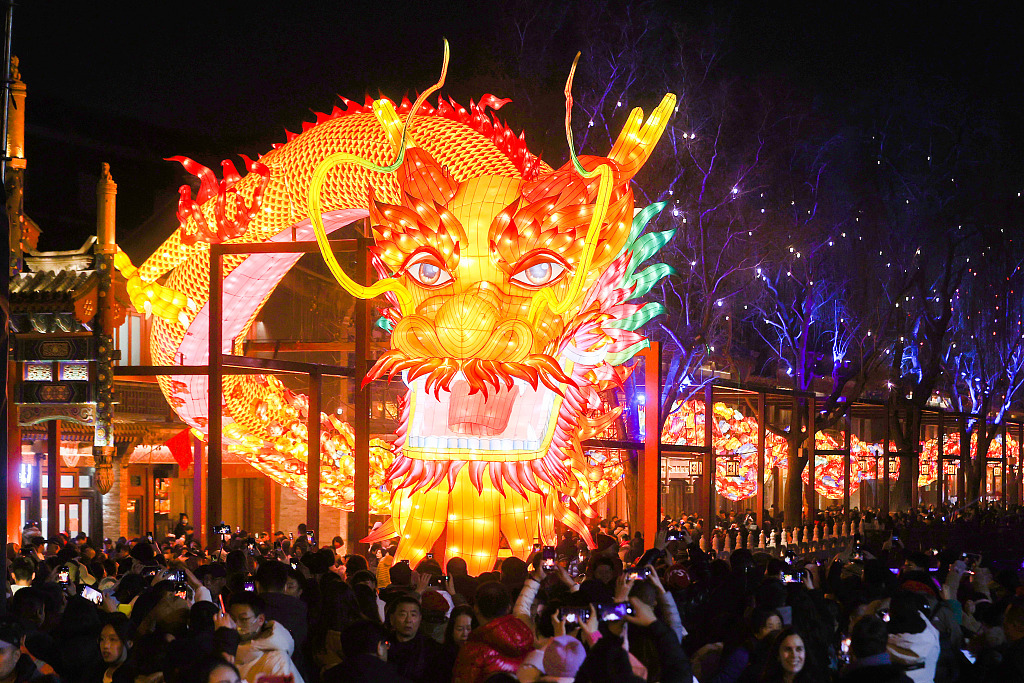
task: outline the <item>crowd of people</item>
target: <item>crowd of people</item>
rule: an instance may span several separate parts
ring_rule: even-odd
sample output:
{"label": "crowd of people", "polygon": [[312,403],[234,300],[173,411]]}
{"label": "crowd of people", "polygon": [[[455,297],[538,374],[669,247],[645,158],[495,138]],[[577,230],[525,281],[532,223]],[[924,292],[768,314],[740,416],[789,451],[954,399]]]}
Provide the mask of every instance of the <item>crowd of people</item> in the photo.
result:
{"label": "crowd of people", "polygon": [[[700,520],[666,520],[650,543],[618,519],[603,520],[591,530],[595,548],[565,530],[553,546],[536,545],[527,558],[503,557],[493,571],[470,577],[461,558],[396,561],[396,546],[376,544],[363,554],[348,552],[341,537],[322,547],[310,531],[253,535],[221,526],[221,542],[202,550],[185,518],[166,539],[143,538],[94,541],[83,534],[45,538],[33,527],[7,548],[9,592],[0,626],[0,683],[258,683],[344,683],[362,681],[413,683],[498,683],[502,681],[719,683],[1024,681],[1024,595],[1019,570],[966,548],[908,549],[897,538],[910,526],[930,523],[928,512],[870,518],[876,534],[852,537],[848,547],[833,557],[800,556],[794,551],[779,556],[744,547],[717,556],[700,550]],[[972,518],[1019,529],[1023,510],[988,508]],[[723,531],[744,520],[719,519],[715,526]]]}

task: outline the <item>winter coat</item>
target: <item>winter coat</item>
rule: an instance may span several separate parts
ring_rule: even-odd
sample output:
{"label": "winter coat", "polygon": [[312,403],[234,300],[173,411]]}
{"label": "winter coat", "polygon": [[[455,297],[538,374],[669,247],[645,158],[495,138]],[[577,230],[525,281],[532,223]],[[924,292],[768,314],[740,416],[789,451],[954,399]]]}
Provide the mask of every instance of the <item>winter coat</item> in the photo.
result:
{"label": "winter coat", "polygon": [[411,640],[403,642],[392,636],[388,656],[388,662],[393,665],[397,673],[415,683],[450,683],[451,670],[443,671],[443,663],[442,646],[436,641],[425,635],[421,627],[420,631]]}
{"label": "winter coat", "polygon": [[257,638],[239,645],[236,655],[235,663],[243,679],[251,683],[256,681],[259,675],[273,675],[277,676],[294,675],[294,683],[304,683],[303,678],[291,659],[294,649],[294,641],[288,630],[280,624],[272,620],[266,622],[264,629]]}
{"label": "winter coat", "polygon": [[324,671],[321,677],[322,683],[411,683],[409,679],[401,676],[390,662],[383,661],[371,654],[360,654]]}
{"label": "winter coat", "polygon": [[534,640],[533,630],[516,615],[506,615],[495,619],[479,627],[473,631],[457,657],[453,679],[453,683],[482,683],[492,674],[503,671],[514,675],[525,656],[533,650]]}
{"label": "winter coat", "polygon": [[938,631],[922,613],[921,618],[926,627],[919,633],[889,633],[887,650],[893,662],[898,665],[909,667],[907,674],[914,683],[933,683],[940,652],[940,641]]}
{"label": "winter coat", "polygon": [[888,653],[883,653],[854,661],[840,672],[839,683],[911,683],[911,680],[901,667],[892,663]]}

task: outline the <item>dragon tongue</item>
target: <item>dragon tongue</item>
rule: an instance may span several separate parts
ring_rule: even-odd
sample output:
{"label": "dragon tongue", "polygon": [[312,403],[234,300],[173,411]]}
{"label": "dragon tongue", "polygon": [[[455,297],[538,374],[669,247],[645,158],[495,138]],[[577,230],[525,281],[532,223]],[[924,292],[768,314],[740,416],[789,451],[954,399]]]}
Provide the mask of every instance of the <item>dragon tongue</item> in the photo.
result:
{"label": "dragon tongue", "polygon": [[464,379],[453,383],[450,395],[448,417],[448,428],[454,433],[475,436],[495,436],[505,431],[518,393],[503,386],[496,390],[489,390],[486,397],[481,391],[471,394],[469,384]]}

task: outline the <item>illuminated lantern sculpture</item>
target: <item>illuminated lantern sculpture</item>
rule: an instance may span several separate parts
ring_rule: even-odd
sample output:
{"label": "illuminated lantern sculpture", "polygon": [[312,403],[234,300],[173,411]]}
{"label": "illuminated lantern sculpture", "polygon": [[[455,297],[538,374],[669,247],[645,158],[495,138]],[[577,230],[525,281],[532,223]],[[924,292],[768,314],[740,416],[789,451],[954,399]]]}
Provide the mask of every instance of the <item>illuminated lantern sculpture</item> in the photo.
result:
{"label": "illuminated lantern sculpture", "polygon": [[[844,456],[835,454],[815,456],[815,477],[814,488],[817,493],[826,498],[839,499],[844,497]],[[850,451],[851,455],[850,470],[851,478],[850,491],[851,495],[859,489],[862,476],[860,465],[859,454],[867,448],[855,435],[851,435]],[[822,451],[836,451],[842,448],[839,442],[829,434],[818,432],[815,439],[816,449]],[[809,483],[810,477],[806,466],[802,473],[802,480],[805,484]]]}
{"label": "illuminated lantern sculpture", "polygon": [[[756,494],[758,477],[757,462],[757,447],[758,425],[756,420],[728,407],[723,403],[714,403],[713,443],[716,453],[716,492],[728,500],[736,501],[748,498]],[[662,433],[662,443],[702,445],[704,438],[704,403],[691,400],[677,404],[667,420]],[[786,441],[767,431],[765,449],[766,468],[770,470],[786,458]]]}
{"label": "illuminated lantern sculpture", "polygon": [[[676,104],[669,93],[645,121],[641,109],[634,109],[607,157],[576,156],[572,149],[568,96],[566,122],[571,161],[556,171],[528,151],[524,142],[490,114],[508,102],[487,94],[467,108],[441,98],[434,108],[426,99],[441,87],[447,67],[447,43],[442,79],[411,104],[383,98],[360,105],[347,101],[248,166],[244,179],[227,163],[221,182],[207,168],[182,160],[202,181],[196,200],[183,188],[179,209],[180,229],[136,271],[121,253],[117,261],[136,306],[157,315],[152,353],[157,364],[207,364],[209,324],[208,247],[210,242],[317,240],[328,266],[348,293],[384,303],[379,326],[391,332],[391,349],[379,358],[366,380],[395,377],[408,387],[394,444],[377,443],[371,466],[371,509],[392,515],[367,541],[399,536],[397,559],[418,562],[435,544],[444,545],[446,557],[463,556],[473,574],[491,569],[503,535],[515,556],[526,557],[535,538],[552,545],[556,519],[592,541],[583,518],[596,516],[591,505],[622,477],[621,465],[587,457],[579,444],[618,416],[618,409],[592,420],[584,412],[600,404],[598,392],[629,374],[624,364],[647,345],[639,329],[663,309],[658,303],[635,303],[671,270],[663,264],[643,265],[671,238],[672,231],[644,234],[646,224],[663,206],[651,205],[635,215],[631,179],[647,161]],[[305,487],[305,399],[268,377],[240,375],[223,378],[225,443],[269,476],[303,494]],[[224,258],[225,352],[236,346],[298,254],[258,254]],[[321,502],[352,509],[351,429],[326,415],[322,418]],[[373,229],[372,261],[380,280],[361,287],[343,272],[327,245],[328,234],[368,215]],[[206,377],[197,374],[183,381],[161,378],[161,388],[184,421],[205,432],[208,413]]]}
{"label": "illuminated lantern sculpture", "polygon": [[[930,439],[922,443],[921,461],[919,479],[919,486],[926,486],[937,480],[938,460],[937,439]],[[960,463],[960,435],[957,431],[944,435],[944,452],[943,456],[944,468],[947,475],[956,474]],[[1007,459],[1009,466],[1014,467],[1018,461],[1020,450],[1019,442],[1012,435],[1007,435]],[[990,445],[989,456],[1002,458],[1002,450],[1003,434],[997,434]],[[977,432],[971,434],[971,451],[970,456],[973,460],[977,454]],[[1001,466],[997,463],[988,463],[989,468]]]}

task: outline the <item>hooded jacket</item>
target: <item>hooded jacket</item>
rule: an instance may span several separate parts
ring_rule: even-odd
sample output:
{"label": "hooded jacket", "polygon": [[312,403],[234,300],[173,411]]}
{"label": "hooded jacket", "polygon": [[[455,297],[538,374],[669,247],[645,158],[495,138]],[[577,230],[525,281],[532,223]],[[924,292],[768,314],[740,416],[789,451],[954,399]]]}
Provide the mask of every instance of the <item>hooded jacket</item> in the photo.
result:
{"label": "hooded jacket", "polygon": [[249,683],[256,683],[256,679],[261,675],[273,675],[277,676],[290,675],[294,676],[294,683],[304,683],[303,679],[291,658],[294,648],[294,640],[286,628],[273,620],[266,622],[264,629],[257,638],[247,642],[242,642],[238,647],[235,662],[243,679]]}
{"label": "hooded jacket", "polygon": [[491,675],[498,672],[515,673],[523,659],[533,650],[534,640],[533,630],[518,617],[510,614],[495,619],[475,629],[469,636],[468,640],[459,652],[454,670],[453,683],[482,683]]}
{"label": "hooded jacket", "polygon": [[915,683],[932,683],[935,679],[936,666],[939,658],[940,650],[940,641],[938,631],[924,615],[919,613],[921,620],[924,624],[924,629],[916,633],[889,633],[887,650],[893,663],[909,668],[907,675]]}

